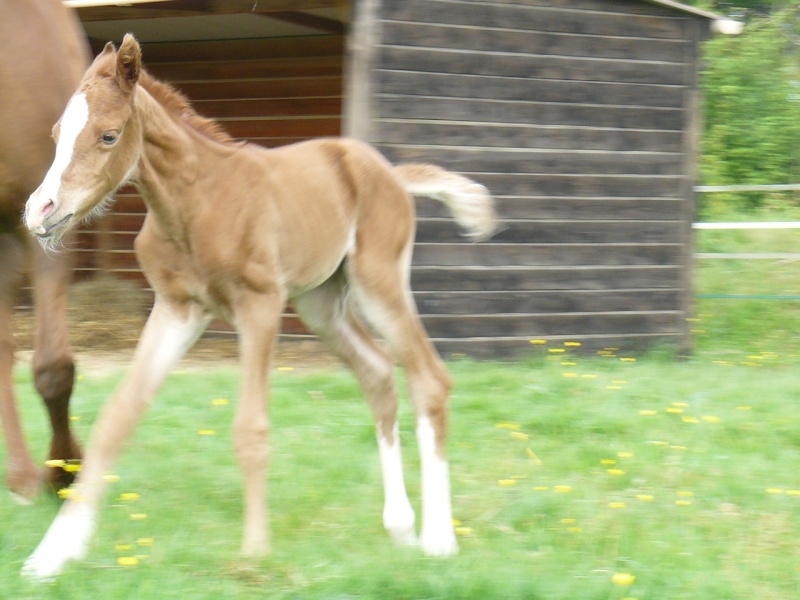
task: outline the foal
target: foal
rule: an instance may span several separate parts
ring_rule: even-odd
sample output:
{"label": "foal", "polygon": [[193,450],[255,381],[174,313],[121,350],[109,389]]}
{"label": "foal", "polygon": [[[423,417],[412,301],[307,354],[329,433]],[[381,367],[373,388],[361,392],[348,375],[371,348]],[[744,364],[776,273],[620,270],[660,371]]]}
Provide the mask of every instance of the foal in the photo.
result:
{"label": "foal", "polygon": [[136,184],[149,210],[136,244],[137,257],[157,297],[137,347],[129,373],[100,415],[91,435],[80,475],[67,502],[23,570],[34,578],[55,577],[69,560],[83,557],[95,525],[106,471],[171,369],[216,314],[233,322],[239,335],[243,379],[234,426],[236,452],[244,473],[244,555],[261,555],[269,550],[265,490],[269,423],[265,404],[270,358],[285,303],[290,299],[307,325],[354,370],[374,413],[385,492],[384,525],[393,538],[401,544],[416,544],[415,519],[404,485],[397,422],[397,400],[393,379],[393,362],[369,334],[361,315],[385,338],[392,353],[407,373],[420,451],[423,489],[421,547],[428,555],[448,555],[458,551],[451,520],[448,465],[445,455],[449,377],[420,323],[409,288],[409,268],[415,228],[414,207],[408,191],[436,196],[450,207],[457,221],[476,239],[490,235],[496,225],[491,199],[485,188],[465,178],[430,165],[392,166],[366,143],[329,138],[271,150],[232,141],[215,123],[197,115],[183,97],[142,70],[139,43],[127,34],[118,52],[109,43],[87,72],[54,131],[57,141],[56,158],[43,183],[26,204],[25,223],[45,246],[55,246],[63,233],[95,210],[124,182]]}

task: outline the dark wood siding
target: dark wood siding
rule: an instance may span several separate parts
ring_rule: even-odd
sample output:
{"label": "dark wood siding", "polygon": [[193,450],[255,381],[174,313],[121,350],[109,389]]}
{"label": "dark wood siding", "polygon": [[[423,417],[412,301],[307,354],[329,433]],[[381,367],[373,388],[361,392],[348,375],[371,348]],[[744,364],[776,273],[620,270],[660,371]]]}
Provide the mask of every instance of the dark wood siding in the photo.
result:
{"label": "dark wood siding", "polygon": [[691,195],[698,39],[709,23],[693,15],[634,0],[433,0],[400,2],[367,0],[358,19],[356,35],[373,42],[369,57],[353,63],[354,95],[359,111],[350,110],[348,129],[376,144],[392,161],[431,161],[466,175],[486,185],[496,197],[503,228],[489,243],[473,245],[464,242],[443,208],[434,201],[418,200],[419,226],[411,280],[424,321],[440,350],[490,356],[523,352],[532,338],[582,342],[586,348],[627,345],[644,346],[661,339],[685,345],[689,279],[685,272],[692,245],[685,226],[692,219]]}
{"label": "dark wood siding", "polygon": [[[253,40],[143,44],[143,53],[146,67],[153,75],[174,85],[189,97],[200,114],[218,119],[233,136],[269,147],[274,147],[314,137],[339,135],[341,125],[343,36],[314,36],[314,37]],[[133,253],[133,240],[144,222],[145,204],[131,186],[118,192],[114,208],[104,216],[84,227],[79,233],[76,263],[78,279],[92,277],[100,272],[145,283]],[[304,331],[295,317],[287,313],[283,329],[289,333]],[[228,326],[219,322],[212,324],[211,331],[230,331]]]}

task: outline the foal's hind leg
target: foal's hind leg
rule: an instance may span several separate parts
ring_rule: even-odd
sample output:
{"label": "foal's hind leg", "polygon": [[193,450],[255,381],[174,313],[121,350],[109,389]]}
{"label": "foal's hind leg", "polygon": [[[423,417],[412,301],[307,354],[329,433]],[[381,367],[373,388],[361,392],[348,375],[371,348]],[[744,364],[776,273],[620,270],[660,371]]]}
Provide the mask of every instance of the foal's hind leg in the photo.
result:
{"label": "foal's hind leg", "polygon": [[410,254],[410,243],[400,255],[391,256],[391,244],[377,237],[371,241],[362,235],[360,243],[348,264],[350,279],[360,305],[371,322],[385,338],[407,375],[410,395],[416,413],[417,425],[416,430],[422,470],[422,515],[421,546],[427,555],[442,556],[456,553],[458,549],[453,528],[448,465],[446,451],[448,398],[451,386],[450,378],[438,354],[429,340],[419,319],[408,285],[408,265]]}
{"label": "foal's hind leg", "polygon": [[[70,280],[69,258],[66,254],[46,255],[38,243],[31,241],[30,245],[34,256],[33,275],[36,318],[36,338],[33,364],[35,385],[47,408],[53,433],[49,454],[49,458],[54,460],[77,459],[81,458],[81,449],[70,427],[69,405],[73,387],[75,368],[68,336],[67,318],[68,288]],[[70,486],[75,476],[59,468],[50,468],[46,473],[46,478],[55,490]]]}
{"label": "foal's hind leg", "polygon": [[6,481],[11,492],[24,502],[30,501],[38,494],[40,485],[38,470],[32,458],[24,437],[16,404],[13,386],[14,343],[13,314],[16,295],[21,284],[25,254],[25,243],[14,233],[0,234],[0,303],[0,418],[8,451]]}
{"label": "foal's hind leg", "polygon": [[373,339],[354,312],[350,299],[346,292],[344,278],[338,274],[323,285],[295,299],[294,305],[306,325],[338,356],[351,368],[371,406],[375,418],[382,471],[385,501],[383,515],[384,526],[394,540],[401,545],[413,545],[417,543],[415,528],[415,515],[408,498],[404,480],[397,414],[397,397],[393,374],[393,362]]}

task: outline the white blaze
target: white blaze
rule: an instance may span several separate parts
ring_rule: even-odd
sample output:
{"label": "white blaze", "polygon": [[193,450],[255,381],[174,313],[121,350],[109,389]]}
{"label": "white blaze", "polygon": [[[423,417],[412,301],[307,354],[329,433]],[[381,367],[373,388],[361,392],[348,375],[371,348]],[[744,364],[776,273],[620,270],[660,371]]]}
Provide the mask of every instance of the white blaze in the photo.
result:
{"label": "white blaze", "polygon": [[59,139],[56,148],[55,158],[40,187],[31,195],[26,212],[26,223],[30,230],[41,227],[42,211],[50,201],[56,203],[63,175],[72,160],[75,146],[78,137],[85,127],[89,118],[89,109],[85,94],[80,93],[74,95],[69,102],[61,118]]}

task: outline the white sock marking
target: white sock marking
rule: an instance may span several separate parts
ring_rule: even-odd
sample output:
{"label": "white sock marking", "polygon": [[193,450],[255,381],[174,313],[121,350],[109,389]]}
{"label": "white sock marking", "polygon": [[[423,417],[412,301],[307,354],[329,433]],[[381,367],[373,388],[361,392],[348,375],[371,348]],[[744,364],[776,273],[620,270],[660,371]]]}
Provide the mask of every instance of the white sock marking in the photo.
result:
{"label": "white sock marking", "polygon": [[88,548],[89,541],[95,528],[95,512],[88,503],[68,501],[63,507],[51,525],[42,541],[31,556],[26,560],[21,573],[29,579],[43,581],[49,580],[59,575],[70,560],[77,560],[84,557]]}
{"label": "white sock marking", "polygon": [[435,431],[429,419],[423,416],[417,420],[417,438],[419,447],[422,473],[422,501],[423,513],[421,539],[422,550],[429,556],[446,556],[458,553],[458,547],[453,527],[450,495],[449,468],[447,461],[440,458],[437,452]]}
{"label": "white sock marking", "polygon": [[383,516],[384,526],[396,543],[403,545],[416,545],[417,541],[415,530],[415,515],[408,498],[404,481],[398,424],[394,424],[392,443],[386,439],[379,429],[377,435],[383,479],[385,502]]}

